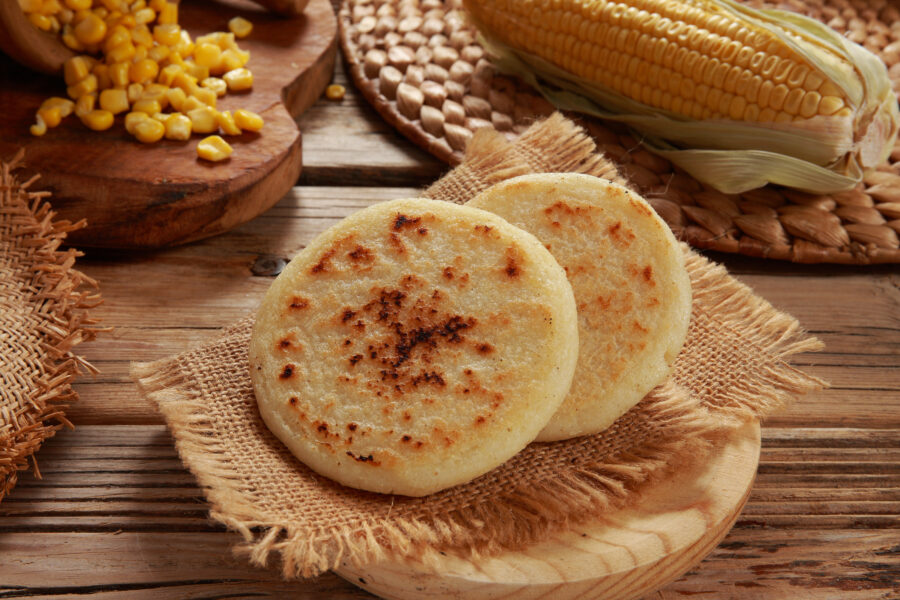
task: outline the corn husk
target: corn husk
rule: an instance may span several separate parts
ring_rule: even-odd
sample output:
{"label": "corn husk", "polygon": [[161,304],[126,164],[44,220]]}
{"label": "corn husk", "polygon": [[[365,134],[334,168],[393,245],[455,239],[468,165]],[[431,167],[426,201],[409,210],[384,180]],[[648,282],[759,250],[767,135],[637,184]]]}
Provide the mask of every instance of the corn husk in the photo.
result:
{"label": "corn husk", "polygon": [[[726,12],[775,35],[845,92],[852,114],[848,116],[818,116],[788,123],[755,123],[725,119],[693,120],[638,102],[596,82],[587,81],[535,55],[526,48],[513,48],[502,42],[469,13],[497,67],[526,81],[558,108],[625,123],[635,131],[646,146],[700,180],[725,193],[739,193],[772,183],[821,194],[851,189],[861,180],[865,170],[886,161],[897,137],[900,115],[884,63],[875,55],[811,18],[779,10],[756,10],[729,0],[706,0],[712,10]],[[477,4],[477,0],[467,0],[466,5]]]}

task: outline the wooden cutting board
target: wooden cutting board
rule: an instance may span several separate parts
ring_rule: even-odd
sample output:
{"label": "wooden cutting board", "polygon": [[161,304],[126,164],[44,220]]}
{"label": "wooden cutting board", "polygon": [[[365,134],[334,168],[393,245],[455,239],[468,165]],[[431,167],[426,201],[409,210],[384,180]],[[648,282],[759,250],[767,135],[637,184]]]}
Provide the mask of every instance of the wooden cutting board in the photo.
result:
{"label": "wooden cutting board", "polygon": [[446,598],[456,600],[518,599],[537,600],[632,600],[672,582],[702,560],[718,544],[734,524],[749,495],[755,477],[760,451],[760,427],[756,421],[732,432],[722,446],[703,461],[649,484],[634,506],[612,511],[602,519],[579,525],[542,543],[474,562],[446,554],[436,564],[427,565],[411,560],[381,563],[360,568],[345,563],[336,571],[339,576],[381,597],[392,600],[416,600],[422,598]]}
{"label": "wooden cutting board", "polygon": [[38,187],[53,192],[52,205],[61,218],[75,221],[86,217],[89,226],[68,236],[72,245],[126,248],[150,248],[182,243],[220,233],[251,219],[272,206],[295,184],[302,168],[301,135],[294,119],[316,101],[331,78],[336,51],[336,19],[329,0],[311,0],[302,16],[285,20],[245,0],[193,0],[180,4],[180,23],[194,36],[215,31],[227,31],[227,20],[240,14],[254,23],[253,33],[239,44],[252,53],[248,66],[254,74],[254,89],[246,94],[228,94],[217,102],[220,110],[246,108],[262,115],[266,121],[262,132],[226,138],[235,150],[229,160],[218,164],[198,160],[195,146],[204,136],[194,136],[186,142],[164,140],[152,145],[140,144],[124,131],[121,114],[112,129],[102,132],[89,131],[73,115],[39,139],[28,134],[38,105],[50,95],[66,96],[63,78],[36,74],[0,55],[0,158],[10,158],[21,147],[25,147],[27,171],[22,176],[38,171],[42,176]]}

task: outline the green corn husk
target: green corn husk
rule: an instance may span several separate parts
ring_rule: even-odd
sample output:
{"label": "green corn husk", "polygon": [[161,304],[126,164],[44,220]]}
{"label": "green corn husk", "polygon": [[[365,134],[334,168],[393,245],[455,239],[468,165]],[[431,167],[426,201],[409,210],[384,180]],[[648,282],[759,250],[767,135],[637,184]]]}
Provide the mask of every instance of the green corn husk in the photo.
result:
{"label": "green corn husk", "polygon": [[725,193],[738,193],[773,183],[816,193],[829,193],[851,189],[862,179],[863,172],[884,162],[893,147],[900,125],[900,112],[884,63],[875,55],[811,18],[779,10],[755,10],[731,0],[697,0],[691,4],[734,15],[752,26],[770,31],[845,92],[851,116],[822,116],[786,123],[756,123],[726,119],[694,120],[635,101],[594,81],[587,81],[523,49],[507,46],[477,19],[478,0],[464,0],[470,16],[479,31],[483,43],[499,70],[522,78],[559,109],[575,111],[626,124],[636,132],[646,146],[700,180]]}

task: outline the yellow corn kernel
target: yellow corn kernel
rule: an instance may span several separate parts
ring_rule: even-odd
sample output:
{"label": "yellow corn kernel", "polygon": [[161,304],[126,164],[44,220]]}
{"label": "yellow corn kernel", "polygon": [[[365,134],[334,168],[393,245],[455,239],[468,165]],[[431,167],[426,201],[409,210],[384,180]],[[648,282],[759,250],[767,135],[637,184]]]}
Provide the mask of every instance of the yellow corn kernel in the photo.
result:
{"label": "yellow corn kernel", "polygon": [[234,118],[231,113],[231,111],[221,111],[216,114],[216,119],[219,127],[224,134],[229,135],[241,135],[241,129],[236,124]]}
{"label": "yellow corn kernel", "polygon": [[181,38],[180,33],[181,30],[179,24],[164,24],[160,25],[156,25],[153,29],[153,35],[155,40],[160,44],[167,46],[175,46]]}
{"label": "yellow corn kernel", "polygon": [[103,45],[104,51],[107,53],[117,46],[127,42],[131,42],[131,34],[130,30],[121,24],[117,24],[110,29],[104,40]]}
{"label": "yellow corn kernel", "polygon": [[85,50],[85,46],[78,41],[73,32],[71,26],[67,24],[63,28],[61,36],[60,36],[65,46],[77,52],[81,52]]}
{"label": "yellow corn kernel", "polygon": [[221,75],[229,71],[243,66],[239,57],[235,51],[231,49],[226,49],[221,55],[218,63],[210,69],[210,73],[214,75]]}
{"label": "yellow corn kernel", "polygon": [[182,29],[179,34],[179,41],[172,47],[172,51],[177,53],[182,57],[190,56],[194,52],[195,45],[187,31]]}
{"label": "yellow corn kernel", "polygon": [[158,100],[164,109],[167,105],[166,94],[169,88],[165,85],[160,83],[152,83],[145,85],[140,99]]}
{"label": "yellow corn kernel", "polygon": [[92,74],[86,77],[76,84],[67,87],[67,93],[69,97],[75,100],[87,94],[94,94],[98,89],[98,78]]}
{"label": "yellow corn kernel", "polygon": [[99,99],[100,108],[109,112],[115,115],[129,110],[129,105],[127,93],[124,89],[107,89],[100,92]]}
{"label": "yellow corn kernel", "polygon": [[146,113],[140,112],[129,112],[125,117],[124,124],[126,131],[130,134],[134,135],[134,128],[138,121],[145,120],[150,118]]}
{"label": "yellow corn kernel", "polygon": [[42,118],[38,115],[36,118],[36,123],[30,126],[29,131],[31,135],[39,137],[44,135],[47,131],[47,127]]}
{"label": "yellow corn kernel", "polygon": [[143,92],[143,85],[141,84],[133,83],[128,85],[127,90],[127,94],[129,102],[134,103],[141,99]]}
{"label": "yellow corn kernel", "polygon": [[197,80],[190,75],[182,71],[174,76],[171,83],[171,87],[177,87],[182,89],[190,95],[197,86]]}
{"label": "yellow corn kernel", "polygon": [[212,90],[200,87],[195,89],[192,94],[192,96],[198,99],[204,104],[214,108],[216,107],[217,97],[216,93]]}
{"label": "yellow corn kernel", "polygon": [[161,112],[162,108],[159,101],[154,99],[140,99],[132,104],[132,111],[139,112],[143,112],[149,115],[152,115]]}
{"label": "yellow corn kernel", "polygon": [[234,112],[234,119],[237,126],[242,130],[257,132],[261,130],[264,124],[263,118],[259,115],[253,112],[243,109],[239,109]]}
{"label": "yellow corn kernel", "polygon": [[142,143],[153,143],[162,139],[165,134],[165,125],[161,122],[148,117],[142,120],[137,120],[132,127],[134,136]]}
{"label": "yellow corn kernel", "polygon": [[163,84],[172,87],[176,75],[183,72],[183,68],[179,65],[175,64],[170,64],[162,68],[158,76],[158,81]]}
{"label": "yellow corn kernel", "polygon": [[238,38],[242,39],[248,36],[252,31],[253,26],[251,22],[244,18],[237,16],[228,21],[228,29]]}
{"label": "yellow corn kernel", "polygon": [[198,143],[197,150],[198,156],[205,160],[216,162],[227,159],[231,154],[233,150],[229,144],[224,139],[217,135],[213,135],[203,139]]}
{"label": "yellow corn kernel", "polygon": [[56,15],[60,22],[64,25],[68,24],[72,22],[75,14],[74,11],[66,8],[62,10]]}
{"label": "yellow corn kernel", "polygon": [[151,118],[158,121],[163,123],[164,124],[170,115],[166,113],[161,112],[150,115],[150,119]]}
{"label": "yellow corn kernel", "polygon": [[143,24],[137,24],[131,31],[132,41],[137,45],[149,48],[153,46],[154,42],[153,34],[147,26]]}
{"label": "yellow corn kernel", "polygon": [[157,24],[178,24],[178,5],[172,2],[168,2],[163,7],[158,10]]}
{"label": "yellow corn kernel", "polygon": [[146,7],[147,5],[146,0],[134,0],[129,6],[130,12],[136,12]]}
{"label": "yellow corn kernel", "polygon": [[118,62],[110,65],[108,71],[110,80],[114,87],[123,89],[127,87],[130,82],[129,74],[130,66],[127,62]]}
{"label": "yellow corn kernel", "polygon": [[210,74],[210,71],[208,67],[199,65],[191,61],[186,61],[184,64],[184,68],[185,72],[192,76],[197,81],[208,78]]}
{"label": "yellow corn kernel", "polygon": [[154,10],[158,12],[164,8],[167,4],[167,0],[150,0],[148,6]]}
{"label": "yellow corn kernel", "polygon": [[95,61],[89,57],[83,56],[76,56],[65,61],[63,69],[65,82],[69,86],[73,86],[80,82],[89,75],[92,67]]}
{"label": "yellow corn kernel", "polygon": [[90,9],[92,4],[92,0],[64,0],[65,5],[70,9],[74,11]]}
{"label": "yellow corn kernel", "polygon": [[152,81],[155,79],[159,71],[159,65],[148,57],[132,64],[129,71],[129,76],[132,82],[137,83],[144,83]]}
{"label": "yellow corn kernel", "polygon": [[37,116],[41,118],[48,128],[52,128],[58,126],[63,118],[59,107],[48,107],[46,108],[42,108],[37,111]]}
{"label": "yellow corn kernel", "polygon": [[[182,103],[180,110],[182,112],[187,113],[195,109],[202,108],[207,106],[197,98],[193,96],[188,96]],[[179,87],[174,89],[180,89]]]}
{"label": "yellow corn kernel", "polygon": [[218,45],[207,42],[196,44],[193,53],[195,64],[208,68],[212,68],[218,65],[223,52]]}
{"label": "yellow corn kernel", "polygon": [[121,8],[124,3],[127,7],[127,3],[125,3],[121,0],[100,0],[99,3],[109,10],[116,10]]}
{"label": "yellow corn kernel", "polygon": [[138,24],[147,24],[152,22],[156,19],[156,15],[155,11],[151,8],[147,7],[139,10],[134,13],[135,22]]}
{"label": "yellow corn kernel", "polygon": [[136,54],[136,48],[130,39],[129,39],[111,48],[106,51],[106,59],[108,63],[126,62],[130,62]]}
{"label": "yellow corn kernel", "polygon": [[180,113],[170,114],[164,122],[165,128],[165,135],[166,139],[184,141],[190,138],[192,131],[192,121],[186,116]]}
{"label": "yellow corn kernel", "polygon": [[192,130],[197,133],[212,133],[218,130],[218,124],[216,120],[216,111],[208,106],[201,106],[203,107],[193,109],[187,112],[188,117],[192,123]]}
{"label": "yellow corn kernel", "polygon": [[92,74],[97,77],[98,89],[103,90],[112,87],[112,82],[109,73],[108,66],[104,64],[98,64],[93,67]]}
{"label": "yellow corn kernel", "polygon": [[80,97],[76,102],[74,111],[75,115],[81,118],[93,110],[95,106],[97,98],[96,94],[87,94]]}
{"label": "yellow corn kernel", "polygon": [[341,100],[344,96],[346,91],[343,85],[336,84],[332,84],[327,87],[325,93],[326,98],[330,100]]}
{"label": "yellow corn kernel", "polygon": [[165,61],[168,57],[171,52],[168,46],[160,45],[154,45],[147,53],[147,58],[157,63],[161,63]]}
{"label": "yellow corn kernel", "polygon": [[227,85],[223,79],[214,77],[209,77],[204,79],[200,83],[201,87],[211,90],[219,97],[221,97],[225,95],[227,91]]}
{"label": "yellow corn kernel", "polygon": [[114,121],[114,116],[109,110],[95,109],[81,117],[81,122],[94,131],[102,131],[110,128]]}
{"label": "yellow corn kernel", "polygon": [[44,3],[40,0],[19,0],[19,5],[23,12],[27,14],[33,13],[37,13],[41,12]]}
{"label": "yellow corn kernel", "polygon": [[48,16],[36,13],[32,13],[28,15],[28,19],[34,26],[43,31],[49,31],[51,28],[51,22]]}
{"label": "yellow corn kernel", "polygon": [[171,88],[166,91],[166,97],[169,105],[177,111],[183,111],[184,104],[187,98],[187,96],[182,88]]}
{"label": "yellow corn kernel", "polygon": [[253,77],[251,72],[244,68],[238,68],[225,73],[222,78],[226,83],[230,91],[244,91],[252,88],[253,84]]}
{"label": "yellow corn kernel", "polygon": [[56,97],[49,97],[41,105],[41,109],[50,108],[58,108],[60,112],[60,116],[64,118],[71,114],[74,110],[75,104],[72,100],[66,98]]}
{"label": "yellow corn kernel", "polygon": [[102,41],[106,35],[107,31],[106,23],[98,16],[94,13],[90,13],[75,24],[73,32],[76,38],[80,42],[87,45],[96,44]]}

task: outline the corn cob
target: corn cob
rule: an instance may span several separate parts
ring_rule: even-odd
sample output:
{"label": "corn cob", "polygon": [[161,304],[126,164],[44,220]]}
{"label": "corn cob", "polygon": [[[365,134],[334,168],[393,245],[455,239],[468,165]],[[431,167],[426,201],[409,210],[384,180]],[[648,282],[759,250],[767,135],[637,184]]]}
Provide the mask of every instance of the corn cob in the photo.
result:
{"label": "corn cob", "polygon": [[738,192],[772,182],[822,193],[850,188],[861,178],[864,168],[876,166],[888,156],[898,131],[898,110],[883,63],[872,54],[812,20],[780,11],[757,11],[728,0],[467,0],[463,1],[500,68],[524,77],[557,106],[621,120],[648,136],[649,145],[680,166],[723,191]]}

